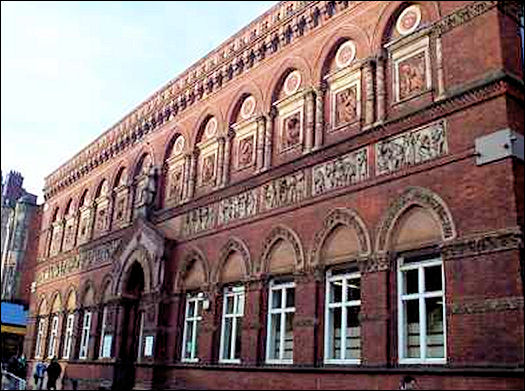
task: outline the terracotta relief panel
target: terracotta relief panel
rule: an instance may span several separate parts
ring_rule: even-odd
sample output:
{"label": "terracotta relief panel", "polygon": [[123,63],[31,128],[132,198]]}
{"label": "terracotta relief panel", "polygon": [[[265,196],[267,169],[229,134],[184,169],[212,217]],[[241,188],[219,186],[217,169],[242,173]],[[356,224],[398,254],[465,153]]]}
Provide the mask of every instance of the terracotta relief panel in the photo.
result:
{"label": "terracotta relief panel", "polygon": [[216,223],[217,213],[216,215],[215,205],[208,206],[202,207],[193,210],[184,215],[182,223],[182,231],[183,235],[190,235],[198,233],[214,227]]}
{"label": "terracotta relief panel", "polygon": [[357,86],[354,85],[339,92],[335,93],[335,119],[334,117],[335,126],[337,127],[346,123],[353,122],[358,119],[357,107],[358,103],[357,92]]}
{"label": "terracotta relief panel", "polygon": [[299,172],[277,179],[263,186],[262,193],[262,204],[265,210],[269,210],[280,207],[296,204],[306,198],[307,194],[306,178],[303,171],[299,171]]}
{"label": "terracotta relief panel", "polygon": [[255,161],[255,145],[256,141],[254,132],[244,137],[239,138],[238,142],[237,157],[237,169],[241,169],[249,167],[253,165]]}
{"label": "terracotta relief panel", "polygon": [[330,161],[314,166],[313,171],[312,194],[319,195],[338,188],[350,186],[363,181],[369,178],[368,162],[369,160],[367,147],[361,149],[339,157]]}
{"label": "terracotta relief panel", "polygon": [[423,52],[407,59],[399,62],[399,99],[404,100],[412,95],[416,95],[422,92],[426,89],[426,78],[425,53]]}
{"label": "terracotta relief panel", "polygon": [[74,243],[75,227],[75,223],[76,219],[72,218],[66,222],[64,237],[63,250],[67,251],[73,248]]}
{"label": "terracotta relief panel", "polygon": [[388,174],[409,166],[425,162],[439,157],[445,155],[448,151],[445,121],[440,121],[420,128],[398,135],[377,143],[375,147],[376,155],[376,175]]}
{"label": "terracotta relief panel", "polygon": [[302,110],[298,110],[293,113],[283,118],[281,122],[281,134],[280,151],[284,152],[300,145],[302,141]]}
{"label": "terracotta relief panel", "polygon": [[183,167],[185,167],[181,164],[169,170],[168,174],[167,187],[166,202],[170,204],[177,204],[182,201],[183,181]]}
{"label": "terracotta relief panel", "polygon": [[219,204],[218,225],[228,224],[228,223],[256,215],[257,211],[257,190],[253,190],[222,200]]}
{"label": "terracotta relief panel", "polygon": [[203,156],[201,160],[200,181],[200,185],[203,186],[209,185],[214,186],[216,181],[217,157],[216,151],[207,155]]}

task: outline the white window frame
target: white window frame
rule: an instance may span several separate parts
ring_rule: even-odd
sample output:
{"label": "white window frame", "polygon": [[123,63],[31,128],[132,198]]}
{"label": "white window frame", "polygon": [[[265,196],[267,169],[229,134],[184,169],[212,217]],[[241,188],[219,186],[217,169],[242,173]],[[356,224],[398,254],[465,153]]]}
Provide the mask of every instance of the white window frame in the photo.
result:
{"label": "white window frame", "polygon": [[48,349],[48,358],[52,358],[55,356],[56,350],[56,344],[58,337],[59,316],[54,314],[51,320],[51,327],[49,340]]}
{"label": "white window frame", "polygon": [[143,341],[144,327],[144,319],[145,321],[144,311],[140,311],[139,314],[139,332],[138,339],[137,360],[138,362],[143,356],[143,350],[142,352],[144,345]]}
{"label": "white window frame", "polygon": [[[198,293],[200,294],[194,295],[188,294],[186,300],[185,316],[182,349],[182,353],[181,362],[198,362],[199,358],[197,357],[196,344],[198,338],[199,324],[202,319],[202,315],[199,311],[199,306],[202,310],[204,300],[204,296],[202,292]],[[189,358],[186,358],[186,346],[187,340],[188,327],[192,327],[192,336],[190,356]],[[189,304],[194,302],[194,315],[191,317],[188,316]]]}
{"label": "white window frame", "polygon": [[[441,257],[437,257],[420,261],[412,261],[409,263],[404,263],[404,258],[398,258],[397,288],[398,292],[398,359],[400,364],[445,364],[447,361],[447,334],[445,296],[445,280],[443,263]],[[425,298],[441,297],[443,310],[443,344],[444,358],[426,358],[426,352],[427,345],[426,340],[426,311]],[[405,326],[403,301],[414,300],[419,300],[419,325],[420,347],[420,358],[408,358],[404,357],[405,346],[404,327]],[[425,292],[424,279],[424,269],[433,266],[441,266],[441,283],[442,287],[440,291]],[[403,271],[418,269],[418,293],[408,294],[403,294]]]}
{"label": "white window frame", "polygon": [[[343,274],[338,274],[332,275],[332,271],[328,271],[326,277],[325,309],[325,313],[324,362],[326,364],[360,364],[362,359],[332,358],[328,358],[330,347],[329,323],[330,309],[335,308],[341,308],[341,345],[340,350],[343,357],[346,353],[347,309],[353,307],[361,307],[361,300],[346,300],[347,283],[349,279],[361,278],[361,274],[358,272],[351,272]],[[337,281],[342,281],[342,301],[337,303],[330,303],[330,284]],[[360,328],[362,331],[362,327],[360,323]],[[362,344],[361,346],[361,355],[362,353]]]}
{"label": "white window frame", "polygon": [[[280,283],[273,281],[270,282],[268,301],[268,314],[266,344],[266,363],[273,364],[293,364],[293,350],[291,359],[284,359],[283,357],[284,353],[286,321],[286,314],[291,313],[295,313],[295,301],[294,303],[294,307],[286,307],[286,291],[291,288],[295,290],[295,283],[293,282]],[[270,347],[273,342],[271,340],[272,318],[273,314],[280,314],[280,323],[279,328],[280,332],[279,351],[279,359],[274,359],[270,358]],[[281,307],[274,309],[271,308],[273,297],[276,291],[281,291]],[[292,329],[292,339],[293,337],[293,327]]]}
{"label": "white window frame", "polygon": [[[237,286],[235,287],[228,287],[224,288],[223,301],[223,312],[222,317],[219,362],[224,363],[241,363],[240,357],[235,359],[237,334],[243,331],[237,329],[237,319],[242,319],[244,314],[245,294],[244,286]],[[232,330],[230,343],[229,356],[225,358],[223,355],[225,346],[226,320],[228,319],[232,319]],[[233,298],[233,313],[227,313],[227,298]]]}
{"label": "white window frame", "polygon": [[45,318],[40,318],[39,323],[38,321],[37,336],[35,346],[35,358],[42,358],[42,354],[43,354],[42,350],[44,339],[44,334],[45,324],[46,322]]}
{"label": "white window frame", "polygon": [[63,356],[61,356],[65,359],[69,359],[71,351],[72,338],[74,326],[75,316],[74,314],[70,314],[67,316],[66,323],[65,338],[63,350]]}
{"label": "white window frame", "polygon": [[[99,354],[99,358],[111,358],[111,347],[108,355],[104,355],[104,347],[106,334],[107,322],[107,317],[108,307],[104,305],[102,313],[102,321],[100,339]],[[107,336],[111,337],[112,340],[112,335],[113,334],[109,333],[108,332]],[[110,346],[112,344],[111,340]]]}
{"label": "white window frame", "polygon": [[81,335],[81,339],[79,351],[79,359],[87,359],[88,354],[90,334],[91,322],[92,315],[91,311],[85,311],[83,319],[83,323]]}

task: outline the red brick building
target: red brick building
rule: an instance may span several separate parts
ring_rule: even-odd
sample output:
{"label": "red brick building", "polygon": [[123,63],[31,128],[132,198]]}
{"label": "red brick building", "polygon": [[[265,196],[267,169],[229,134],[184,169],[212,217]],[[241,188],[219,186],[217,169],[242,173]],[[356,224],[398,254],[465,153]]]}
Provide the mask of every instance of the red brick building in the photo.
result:
{"label": "red brick building", "polygon": [[68,377],[82,388],[274,388],[278,389],[323,388],[397,388],[410,375],[419,388],[523,389],[524,385],[523,260],[524,197],[523,186],[523,74],[519,22],[523,14],[517,2],[475,1],[380,2],[348,1],[285,2],[281,2],[165,86],[46,179],[46,209],[44,213],[27,354],[32,359],[57,355]]}

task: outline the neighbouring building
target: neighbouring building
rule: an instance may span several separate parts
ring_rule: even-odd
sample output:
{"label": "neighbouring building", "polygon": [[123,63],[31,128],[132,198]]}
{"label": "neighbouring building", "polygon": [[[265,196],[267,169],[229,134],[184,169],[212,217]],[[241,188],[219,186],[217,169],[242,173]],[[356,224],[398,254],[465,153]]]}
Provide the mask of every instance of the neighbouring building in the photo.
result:
{"label": "neighbouring building", "polygon": [[524,389],[524,251],[523,72],[520,35],[522,4],[512,1],[282,1],[155,93],[46,178],[41,238],[25,348],[32,366],[37,359],[58,356],[68,378],[63,387],[131,389],[301,389],[389,389],[408,386],[437,389]]}

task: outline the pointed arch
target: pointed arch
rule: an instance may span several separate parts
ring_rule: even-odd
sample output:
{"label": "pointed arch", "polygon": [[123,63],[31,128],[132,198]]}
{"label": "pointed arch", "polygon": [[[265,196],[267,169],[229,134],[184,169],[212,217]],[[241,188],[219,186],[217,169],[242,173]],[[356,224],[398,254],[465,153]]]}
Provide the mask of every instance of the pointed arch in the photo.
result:
{"label": "pointed arch", "polygon": [[163,158],[163,163],[171,157],[173,150],[174,145],[177,139],[181,136],[184,140],[184,146],[183,153],[188,153],[188,143],[189,141],[187,135],[180,129],[177,127],[171,131],[170,135],[166,138],[165,147]]}
{"label": "pointed arch", "polygon": [[121,184],[123,183],[127,183],[128,178],[127,177],[127,171],[126,166],[124,161],[122,161],[117,165],[117,169],[114,170],[109,179],[109,183],[111,187],[111,189],[113,189],[117,187]]}
{"label": "pointed arch", "polygon": [[63,307],[62,301],[62,297],[60,291],[57,290],[53,293],[51,303],[50,312],[55,313],[62,311]]}
{"label": "pointed arch", "polygon": [[86,206],[89,201],[89,192],[87,188],[86,187],[83,191],[81,196],[79,200],[78,207],[77,209],[79,209],[83,206]]}
{"label": "pointed arch", "polygon": [[97,302],[102,303],[107,302],[113,292],[113,279],[111,275],[112,274],[106,274],[102,280],[99,291],[100,293]]}
{"label": "pointed arch", "polygon": [[334,234],[335,230],[342,226],[346,228],[354,231],[357,237],[357,251],[354,255],[359,258],[368,256],[371,252],[371,243],[369,231],[361,217],[354,210],[347,208],[335,208],[326,217],[323,222],[323,227],[316,234],[313,243],[310,259],[310,264],[312,267],[321,266],[325,263],[322,255],[322,251],[329,237]]}
{"label": "pointed arch", "polygon": [[71,215],[73,211],[74,206],[73,201],[73,197],[70,197],[64,209],[63,216],[63,218],[65,218]]}
{"label": "pointed arch", "polygon": [[273,78],[269,84],[264,96],[264,102],[263,107],[266,112],[270,110],[272,105],[275,101],[286,78],[293,70],[298,70],[301,74],[302,84],[306,86],[312,86],[312,69],[308,62],[304,58],[297,56],[293,56],[285,59],[279,67],[275,70]]}
{"label": "pointed arch", "polygon": [[77,307],[78,305],[77,292],[75,287],[71,285],[67,290],[66,292],[64,305],[64,309],[68,311],[74,311]]}
{"label": "pointed arch", "polygon": [[305,265],[303,248],[299,236],[291,229],[283,225],[279,225],[273,229],[264,241],[263,248],[260,258],[259,271],[263,273],[268,273],[270,270],[270,263],[275,245],[281,241],[292,246],[292,250],[293,248],[294,263],[293,267],[294,271],[302,271]]}
{"label": "pointed arch", "polygon": [[210,278],[210,271],[209,264],[207,260],[202,251],[196,248],[191,248],[183,257],[178,269],[175,281],[175,291],[179,291],[185,289],[184,280],[190,270],[194,267],[195,263],[199,263],[202,270],[204,282],[205,285],[209,284]]}
{"label": "pointed arch", "polygon": [[95,199],[103,196],[107,194],[108,188],[107,180],[104,178],[102,178],[97,186],[95,194]]}
{"label": "pointed arch", "polygon": [[217,283],[221,282],[221,277],[226,265],[230,258],[233,253],[238,253],[241,257],[243,269],[244,272],[242,277],[247,280],[252,273],[252,265],[250,253],[248,248],[244,242],[240,239],[235,237],[231,237],[221,249],[219,259],[216,267],[213,272],[211,279],[211,283]]}
{"label": "pointed arch", "polygon": [[144,293],[149,293],[152,289],[152,283],[153,279],[152,270],[152,260],[145,246],[139,244],[126,258],[120,271],[116,278],[115,291],[115,295],[121,296],[132,266],[136,261],[141,266],[144,274]]}
{"label": "pointed arch", "polygon": [[90,307],[94,305],[95,305],[95,300],[96,294],[95,285],[91,279],[88,279],[84,284],[82,289],[81,292],[80,305],[83,307]]}
{"label": "pointed arch", "polygon": [[[155,165],[154,155],[151,147],[147,145],[147,147],[142,149],[136,156],[131,166],[132,170],[130,174],[132,179],[138,176],[142,170],[145,163],[153,166]],[[149,159],[150,161],[146,163]]]}
{"label": "pointed arch", "polygon": [[445,202],[435,193],[428,189],[420,187],[409,187],[399,196],[390,205],[379,226],[376,238],[376,252],[382,253],[391,249],[392,247],[391,243],[393,231],[396,224],[402,215],[410,208],[417,205],[430,213],[438,224],[441,231],[441,237],[442,241],[450,241],[456,237],[456,231],[451,212]]}
{"label": "pointed arch", "polygon": [[40,297],[40,302],[38,307],[37,314],[39,316],[47,315],[49,312],[49,307],[47,299],[45,295],[43,293]]}

